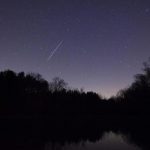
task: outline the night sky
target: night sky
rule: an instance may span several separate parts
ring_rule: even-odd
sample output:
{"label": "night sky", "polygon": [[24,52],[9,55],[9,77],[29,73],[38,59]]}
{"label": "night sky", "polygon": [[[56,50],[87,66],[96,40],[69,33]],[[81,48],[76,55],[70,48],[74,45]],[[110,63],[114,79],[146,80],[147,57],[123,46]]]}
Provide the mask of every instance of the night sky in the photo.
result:
{"label": "night sky", "polygon": [[58,76],[64,79],[71,87],[84,88],[85,91],[90,90],[100,93],[104,96],[108,97],[116,93],[118,90],[126,87],[132,83],[134,74],[141,73],[142,63],[147,60],[150,55],[150,0],[0,0],[0,71],[10,69],[18,72],[22,71],[40,73],[46,80],[51,81],[53,77]]}

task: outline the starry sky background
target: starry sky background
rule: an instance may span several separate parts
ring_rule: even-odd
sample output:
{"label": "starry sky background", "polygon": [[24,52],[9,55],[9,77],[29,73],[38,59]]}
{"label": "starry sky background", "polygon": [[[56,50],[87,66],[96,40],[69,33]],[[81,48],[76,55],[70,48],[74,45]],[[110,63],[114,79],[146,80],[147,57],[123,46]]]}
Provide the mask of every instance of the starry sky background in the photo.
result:
{"label": "starry sky background", "polygon": [[[115,94],[118,90],[126,87],[133,82],[133,75],[141,72],[142,63],[147,60],[150,55],[150,0],[0,0],[0,70],[12,69],[17,72],[24,71],[27,73],[30,72],[40,73],[46,80],[50,81],[53,77],[58,76],[64,79],[71,87],[82,88],[100,93],[104,96],[108,97]],[[54,50],[56,50],[52,57],[48,61],[48,57],[52,54]]]}

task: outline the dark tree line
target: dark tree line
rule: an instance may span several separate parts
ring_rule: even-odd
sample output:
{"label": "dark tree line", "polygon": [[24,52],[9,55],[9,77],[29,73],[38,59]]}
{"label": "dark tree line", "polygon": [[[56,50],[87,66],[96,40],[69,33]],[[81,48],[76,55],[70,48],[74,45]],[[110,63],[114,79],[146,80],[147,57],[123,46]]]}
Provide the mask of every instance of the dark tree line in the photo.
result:
{"label": "dark tree line", "polygon": [[150,58],[149,61],[144,63],[143,72],[143,73],[135,75],[135,79],[133,83],[127,88],[119,91],[117,95],[114,99],[121,105],[122,105],[122,109],[125,110],[126,108],[126,112],[129,113],[143,114],[147,114],[150,113]]}
{"label": "dark tree line", "polygon": [[86,93],[82,91],[67,88],[67,84],[64,80],[57,77],[53,79],[53,81],[49,83],[40,76],[42,75],[32,73],[28,74],[23,73],[25,72],[16,73],[10,70],[5,70],[7,71],[0,72],[0,114],[3,115],[50,115],[55,114],[59,115],[64,114],[70,115],[71,114],[77,114],[94,112],[98,110],[98,106],[99,102],[101,99],[99,95],[93,92],[88,92]]}
{"label": "dark tree line", "polygon": [[32,115],[36,116],[65,115],[100,115],[125,114],[148,114],[150,110],[149,111],[150,101],[150,66],[149,62],[144,64],[143,74],[139,74],[135,76],[135,81],[131,85],[131,86],[126,89],[120,91],[116,96],[111,98],[107,100],[103,98],[97,94],[93,92],[85,92],[82,90],[74,89],[70,89],[67,84],[64,80],[57,77],[53,79],[50,83],[43,79],[41,75],[32,73],[26,74],[24,72],[16,73],[10,70],[0,72],[0,115]]}

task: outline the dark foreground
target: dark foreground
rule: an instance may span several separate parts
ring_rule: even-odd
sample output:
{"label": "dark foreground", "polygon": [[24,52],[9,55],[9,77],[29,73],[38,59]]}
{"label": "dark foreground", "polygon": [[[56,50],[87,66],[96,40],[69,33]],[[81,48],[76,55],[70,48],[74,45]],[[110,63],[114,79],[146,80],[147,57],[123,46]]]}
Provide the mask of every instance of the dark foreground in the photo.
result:
{"label": "dark foreground", "polygon": [[[117,96],[106,100],[106,99],[93,92],[84,92],[83,90],[71,89],[65,86],[67,85],[62,79],[56,78],[50,83],[42,78],[39,74],[25,74],[24,72],[16,73],[10,70],[0,72],[0,145],[0,149],[39,150],[75,150],[77,145],[81,145],[80,150],[88,149],[93,150],[97,149],[106,150],[120,149],[125,150],[150,150],[150,144],[149,140],[150,130],[149,116],[150,112],[150,64],[144,66],[144,73],[136,75],[135,80],[129,88],[120,91]],[[119,141],[122,147],[115,148]],[[91,148],[91,142],[98,148],[93,149],[93,145]],[[75,145],[71,148],[66,148],[66,146]],[[119,139],[115,143],[114,139]],[[134,146],[129,148],[128,145]],[[111,147],[104,147],[108,145]]]}
{"label": "dark foreground", "polygon": [[[39,150],[43,150],[47,149],[50,150],[61,149],[65,149],[65,145],[77,145],[81,144],[83,147],[89,143],[96,143],[99,141],[103,141],[104,137],[107,133],[112,133],[116,135],[122,135],[126,142],[130,144],[134,145],[142,150],[150,150],[150,144],[149,140],[150,130],[149,116],[129,116],[131,117],[123,116],[87,116],[89,117],[83,116],[52,116],[48,118],[35,118],[27,117],[21,118],[23,117],[11,117],[7,118],[5,117],[1,117],[0,122],[0,150],[7,149],[12,149],[35,150],[33,149]],[[110,149],[114,149],[111,146]]]}

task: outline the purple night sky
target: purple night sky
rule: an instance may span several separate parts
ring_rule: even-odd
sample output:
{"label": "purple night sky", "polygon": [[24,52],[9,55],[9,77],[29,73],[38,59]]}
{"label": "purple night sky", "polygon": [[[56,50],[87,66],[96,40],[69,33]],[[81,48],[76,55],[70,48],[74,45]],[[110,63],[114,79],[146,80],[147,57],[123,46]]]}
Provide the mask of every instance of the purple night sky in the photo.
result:
{"label": "purple night sky", "polygon": [[53,77],[58,76],[64,79],[71,87],[84,88],[85,91],[90,90],[100,93],[104,96],[108,97],[116,93],[120,89],[127,87],[133,80],[133,75],[141,72],[142,63],[147,60],[150,55],[150,0],[0,0],[0,71],[10,69],[18,72],[22,71],[40,73],[46,80],[50,81]]}

